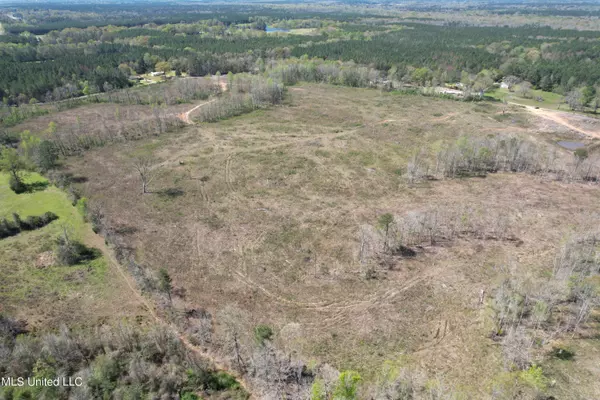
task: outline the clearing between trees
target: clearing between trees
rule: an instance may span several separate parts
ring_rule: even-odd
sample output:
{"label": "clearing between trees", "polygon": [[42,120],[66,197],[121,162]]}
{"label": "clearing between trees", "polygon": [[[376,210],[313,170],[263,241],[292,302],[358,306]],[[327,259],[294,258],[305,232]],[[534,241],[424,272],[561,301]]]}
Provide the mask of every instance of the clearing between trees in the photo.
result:
{"label": "clearing between trees", "polygon": [[[84,159],[69,158],[69,169],[88,178],[80,187],[103,212],[103,230],[119,233],[119,248],[134,249],[136,263],[155,271],[165,267],[173,280],[172,304],[164,302],[160,312],[210,316],[212,329],[201,328],[201,320],[177,317],[187,328],[196,323],[194,340],[206,347],[215,345],[219,354],[229,359],[229,367],[242,371],[253,360],[253,393],[279,393],[284,388],[266,377],[284,370],[261,369],[263,353],[254,353],[253,328],[265,325],[273,329],[269,339],[277,349],[297,359],[359,372],[364,380],[363,391],[376,384],[382,367],[388,363],[439,378],[437,385],[452,385],[454,391],[484,399],[492,388],[561,394],[576,390],[583,399],[598,390],[590,363],[600,350],[586,335],[596,329],[595,316],[571,321],[563,302],[546,326],[569,330],[576,326],[578,340],[544,330],[533,322],[530,329],[543,345],[514,350],[540,362],[554,385],[507,387],[507,343],[521,333],[504,317],[497,320],[499,287],[506,281],[530,291],[526,298],[539,299],[554,266],[558,247],[567,238],[587,231],[596,209],[597,185],[584,181],[590,173],[570,152],[555,146],[553,133],[538,131],[535,116],[516,107],[503,114],[499,104],[462,102],[321,85],[306,85],[290,92],[284,105],[212,123],[193,124],[173,133],[88,151]],[[479,169],[475,164],[450,166],[443,150],[453,151],[454,142],[464,158],[482,142],[492,151],[512,151],[493,144],[522,142],[519,159],[510,161],[514,172],[497,172],[500,160]],[[131,160],[141,153],[152,160],[154,178],[143,195]],[[579,358],[568,365],[543,356],[555,346],[569,346]],[[590,378],[574,389],[565,379],[573,371]],[[382,225],[382,215],[389,215],[392,221]]]}

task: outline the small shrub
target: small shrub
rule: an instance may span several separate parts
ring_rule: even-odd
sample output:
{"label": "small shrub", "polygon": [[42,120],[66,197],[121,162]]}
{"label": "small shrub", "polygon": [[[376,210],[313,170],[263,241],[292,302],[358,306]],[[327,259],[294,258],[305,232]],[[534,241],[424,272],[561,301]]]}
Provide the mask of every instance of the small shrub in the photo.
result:
{"label": "small shrub", "polygon": [[82,196],[78,189],[74,188],[73,186],[69,186],[67,190],[67,193],[70,200],[73,206],[77,206],[78,201],[79,201]]}
{"label": "small shrub", "polygon": [[553,357],[555,357],[561,360],[573,360],[575,353],[565,348],[559,347],[554,347],[550,353],[549,355]]}
{"label": "small shrub", "polygon": [[27,187],[23,181],[21,179],[17,178],[13,175],[11,175],[9,182],[9,186],[12,191],[18,194],[19,194],[23,193],[27,191]]}
{"label": "small shrub", "polygon": [[116,388],[121,371],[120,370],[119,363],[108,355],[100,355],[94,360],[92,372],[92,375],[86,385],[90,388],[94,398],[109,398]]}
{"label": "small shrub", "polygon": [[95,259],[100,255],[98,250],[96,249],[89,248],[78,241],[70,240],[65,234],[57,239],[56,258],[59,263],[65,265],[74,265],[86,261]]}
{"label": "small shrub", "polygon": [[327,399],[327,395],[324,383],[321,379],[316,379],[311,387],[311,391],[310,400],[325,400]]}
{"label": "small shrub", "polygon": [[233,376],[227,373],[221,371],[212,375],[212,379],[207,388],[214,390],[218,390],[235,389],[239,387],[239,384]]}
{"label": "small shrub", "polygon": [[396,250],[397,254],[399,254],[404,257],[409,257],[411,258],[416,256],[417,255],[416,251],[409,247],[403,245],[399,245],[397,249]]}
{"label": "small shrub", "polygon": [[361,376],[357,372],[353,371],[345,371],[340,374],[339,379],[334,391],[333,395],[333,399],[338,400],[353,400],[357,399],[358,384],[359,384],[361,380]]}
{"label": "small shrub", "polygon": [[77,200],[77,201],[75,206],[84,219],[84,221],[88,222],[88,201],[86,197],[82,197]]}
{"label": "small shrub", "polygon": [[272,338],[273,334],[273,330],[267,325],[262,324],[255,327],[254,332],[255,338],[260,345],[264,344],[265,340],[269,340]]}
{"label": "small shrub", "polygon": [[579,159],[582,160],[586,160],[584,159],[588,158],[588,150],[585,148],[579,148],[574,151],[574,155]]}
{"label": "small shrub", "polygon": [[542,368],[533,364],[529,369],[522,371],[519,376],[522,381],[528,385],[540,391],[544,391],[546,389],[548,381],[546,377],[544,376]]}
{"label": "small shrub", "polygon": [[17,148],[20,141],[19,135],[17,134],[5,131],[0,131],[0,144],[1,146]]}
{"label": "small shrub", "polygon": [[53,170],[48,172],[47,177],[52,184],[59,188],[64,190],[67,187],[72,183],[74,179],[71,173],[55,170]]}
{"label": "small shrub", "polygon": [[47,224],[59,218],[57,215],[51,212],[47,212],[40,217],[44,223],[45,224]]}
{"label": "small shrub", "polygon": [[10,221],[5,218],[3,218],[0,222],[0,238],[5,238],[11,236],[17,235],[20,231],[20,227],[16,224],[15,223]]}
{"label": "small shrub", "polygon": [[96,205],[90,208],[88,208],[88,217],[89,221],[92,225],[92,228],[95,233],[99,233],[102,229],[103,225],[103,220],[104,216],[100,207]]}
{"label": "small shrub", "polygon": [[58,216],[51,212],[47,212],[40,216],[30,216],[23,220],[21,218],[17,213],[13,213],[13,222],[9,221],[4,217],[0,222],[0,239],[19,234],[22,230],[28,231],[42,228],[58,218]]}

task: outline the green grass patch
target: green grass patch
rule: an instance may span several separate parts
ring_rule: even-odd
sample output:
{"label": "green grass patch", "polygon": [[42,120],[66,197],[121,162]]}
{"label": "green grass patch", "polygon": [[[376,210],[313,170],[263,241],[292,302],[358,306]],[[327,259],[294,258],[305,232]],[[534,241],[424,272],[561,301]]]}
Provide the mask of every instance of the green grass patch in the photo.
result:
{"label": "green grass patch", "polygon": [[[53,186],[48,186],[45,190],[19,194],[15,194],[9,187],[9,174],[0,173],[0,217],[11,219],[13,213],[17,213],[24,219],[29,216],[37,216],[49,211],[57,215],[58,219],[39,229],[32,231],[23,231],[17,235],[0,240],[0,281],[2,285],[0,292],[0,304],[6,305],[7,309],[47,304],[68,297],[69,293],[102,283],[107,269],[107,261],[101,257],[72,266],[52,265],[52,252],[55,248],[57,239],[66,227],[72,240],[81,240],[87,227],[78,209],[72,205],[66,193]],[[43,177],[35,173],[28,173],[25,179],[25,183],[47,183]]]}
{"label": "green grass patch", "polygon": [[[530,106],[553,109],[557,109],[561,105],[563,96],[555,93],[542,91],[543,90],[531,90],[531,98],[524,98],[519,95],[518,91],[511,92],[507,89],[499,88],[494,89],[486,92],[486,96],[499,100],[505,100],[509,102]],[[569,109],[565,104],[560,108],[566,111]],[[543,101],[535,100],[539,98]]]}
{"label": "green grass patch", "polygon": [[[48,186],[44,191],[35,191],[30,193],[16,194],[9,188],[9,178],[8,174],[0,173],[0,217],[5,217],[10,218],[13,213],[17,213],[23,218],[40,215],[50,211],[58,215],[61,224],[66,224],[78,234],[80,233],[84,225],[81,216],[72,205],[66,193],[53,186]],[[38,184],[47,184],[47,180],[36,173],[29,173],[25,176],[24,181],[27,185]],[[50,224],[39,231],[47,230],[50,231],[56,230],[54,224]]]}

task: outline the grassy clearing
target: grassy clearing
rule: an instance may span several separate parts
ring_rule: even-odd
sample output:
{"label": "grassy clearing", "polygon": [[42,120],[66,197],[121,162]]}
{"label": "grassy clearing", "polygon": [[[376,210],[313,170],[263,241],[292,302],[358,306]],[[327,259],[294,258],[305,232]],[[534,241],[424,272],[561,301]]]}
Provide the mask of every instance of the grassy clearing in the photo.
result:
{"label": "grassy clearing", "polygon": [[[569,110],[568,106],[563,103],[563,96],[555,93],[532,89],[531,92],[531,98],[524,98],[518,95],[518,90],[511,93],[508,89],[500,88],[496,88],[486,92],[486,95],[499,100],[506,100],[506,101],[524,105],[536,107],[552,109],[558,109],[560,105],[560,110]],[[541,97],[544,101],[537,101],[537,97]]]}
{"label": "grassy clearing", "polygon": [[[17,213],[23,218],[40,215],[48,211],[55,213],[59,218],[43,228],[33,231],[22,232],[18,235],[0,240],[0,309],[4,312],[27,320],[31,327],[54,326],[63,323],[86,323],[109,317],[110,298],[121,285],[109,282],[114,278],[109,272],[107,261],[101,257],[78,265],[70,266],[54,265],[52,253],[56,240],[65,228],[69,231],[71,238],[77,240],[84,240],[90,229],[77,209],[73,207],[66,194],[52,185],[43,190],[17,195],[8,187],[8,174],[0,173],[0,217],[12,218],[12,213]],[[38,174],[28,173],[25,183],[46,183],[45,179]],[[117,307],[113,315],[124,315],[120,312],[129,306],[126,301],[123,308]]]}
{"label": "grassy clearing", "polygon": [[[72,205],[66,194],[53,186],[49,186],[44,190],[36,191],[32,193],[16,194],[10,189],[8,184],[9,178],[8,174],[0,173],[0,217],[11,217],[12,213],[17,213],[23,217],[41,215],[47,211],[51,211],[58,215],[60,223],[56,223],[47,229],[53,233],[58,233],[59,230],[57,225],[66,225],[72,230],[76,236],[80,236],[84,227],[82,217]],[[28,173],[23,181],[27,184],[47,184],[47,180],[36,173]]]}
{"label": "grassy clearing", "polygon": [[302,35],[314,35],[318,34],[318,31],[316,29],[312,28],[299,28],[295,29],[292,29],[288,32],[291,34]]}
{"label": "grassy clearing", "polygon": [[[514,257],[534,277],[547,273],[565,231],[564,220],[577,225],[586,219],[580,210],[593,210],[597,202],[597,188],[574,185],[567,187],[518,174],[500,174],[481,179],[464,179],[408,185],[401,172],[416,153],[432,158],[437,151],[463,135],[481,137],[505,133],[536,139],[527,132],[528,120],[520,116],[499,121],[493,117],[502,113],[500,104],[479,104],[322,85],[303,85],[290,92],[289,104],[215,123],[190,126],[150,147],[162,169],[150,188],[157,191],[175,187],[184,193],[179,196],[140,195],[138,179],[126,163],[128,150],[113,146],[87,153],[85,161],[70,159],[68,168],[90,178],[83,188],[90,197],[106,205],[106,213],[118,226],[132,228],[126,240],[136,248],[139,260],[154,269],[167,268],[176,288],[185,289],[185,303],[204,307],[214,315],[231,303],[241,308],[254,325],[266,324],[273,328],[276,344],[307,359],[328,362],[341,369],[353,368],[370,380],[386,361],[398,359],[425,367],[432,377],[439,373],[472,398],[483,398],[503,369],[501,351],[491,340],[486,308],[477,304],[480,289],[491,291],[506,275],[505,265]],[[466,205],[484,217],[491,211],[504,213],[511,222],[510,228],[524,243],[467,239],[435,246],[425,246],[416,258],[398,260],[389,267],[379,266],[377,279],[367,279],[359,258],[361,225],[375,226],[380,215],[388,212],[398,216],[429,209],[447,210]],[[143,140],[131,145],[141,149],[151,141]],[[330,307],[316,308],[310,304],[326,304]]]}

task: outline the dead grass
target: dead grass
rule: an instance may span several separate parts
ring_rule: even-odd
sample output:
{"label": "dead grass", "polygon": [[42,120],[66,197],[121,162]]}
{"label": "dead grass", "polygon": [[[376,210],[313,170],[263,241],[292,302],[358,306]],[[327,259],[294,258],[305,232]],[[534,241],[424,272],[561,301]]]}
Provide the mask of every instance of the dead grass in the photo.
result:
{"label": "dead grass", "polygon": [[[93,132],[100,129],[114,129],[120,126],[125,128],[132,123],[137,123],[141,122],[150,123],[154,123],[155,118],[151,106],[141,105],[128,105],[118,104],[102,103],[85,105],[61,112],[48,114],[33,118],[11,128],[11,131],[18,132],[29,130],[34,133],[40,133],[48,129],[49,123],[54,122],[58,130],[72,130],[84,132]],[[161,114],[170,115],[177,115],[189,109],[193,105],[187,104],[173,105],[175,106],[160,107]]]}
{"label": "dead grass", "polygon": [[[484,398],[502,365],[501,352],[488,337],[490,330],[485,307],[477,303],[480,290],[490,292],[506,273],[501,266],[514,259],[534,277],[549,271],[556,247],[573,224],[585,221],[585,214],[597,208],[598,189],[594,186],[566,185],[520,174],[491,175],[486,178],[426,183],[417,187],[408,187],[400,174],[411,156],[421,149],[431,153],[464,134],[479,136],[509,133],[545,140],[529,133],[533,123],[523,114],[516,123],[494,119],[501,109],[494,105],[481,105],[413,96],[391,95],[372,90],[309,85],[292,92],[287,105],[253,113],[217,123],[186,127],[182,132],[144,141],[94,150],[81,159],[69,159],[69,168],[90,179],[83,187],[91,199],[102,204],[112,224],[131,229],[126,240],[136,249],[139,260],[155,269],[167,267],[176,287],[185,289],[184,304],[205,308],[214,313],[233,303],[248,312],[254,323],[266,323],[276,328],[278,344],[304,358],[329,362],[342,369],[354,368],[370,379],[386,359],[420,366],[433,376],[443,374],[446,380],[475,398]],[[453,208],[466,205],[483,214],[488,210],[502,210],[512,220],[510,229],[522,242],[464,239],[437,246],[425,246],[416,258],[397,261],[389,270],[381,270],[378,279],[368,280],[358,259],[360,226],[364,224],[375,225],[379,215],[388,212],[398,215],[417,210]],[[180,189],[180,196],[140,195],[139,183],[127,157],[142,146],[153,151],[161,172],[149,189],[154,190]]]}

